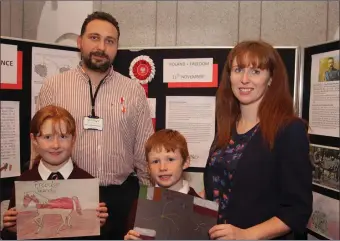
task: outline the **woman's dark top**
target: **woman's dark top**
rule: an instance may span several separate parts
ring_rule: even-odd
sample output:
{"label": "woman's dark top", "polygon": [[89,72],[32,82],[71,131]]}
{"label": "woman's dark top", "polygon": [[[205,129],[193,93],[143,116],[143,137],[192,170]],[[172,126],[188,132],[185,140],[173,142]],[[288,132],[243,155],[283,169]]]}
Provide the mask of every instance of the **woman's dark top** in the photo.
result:
{"label": "woman's dark top", "polygon": [[288,226],[298,235],[304,232],[312,211],[312,168],[309,156],[309,144],[305,124],[301,121],[297,120],[290,123],[279,131],[275,140],[274,147],[271,151],[263,138],[260,127],[257,125],[247,132],[241,135],[237,134],[235,128],[232,132],[232,139],[224,149],[216,149],[213,142],[210,152],[204,174],[204,180],[206,199],[218,202],[220,206],[218,223],[228,223],[240,228],[248,228],[268,220],[273,217],[277,217]]}

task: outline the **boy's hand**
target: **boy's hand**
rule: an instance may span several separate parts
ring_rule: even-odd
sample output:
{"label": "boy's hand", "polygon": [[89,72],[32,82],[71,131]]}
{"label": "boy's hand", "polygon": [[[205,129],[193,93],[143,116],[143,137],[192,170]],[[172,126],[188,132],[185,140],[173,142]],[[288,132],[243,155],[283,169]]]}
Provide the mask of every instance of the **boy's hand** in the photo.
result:
{"label": "boy's hand", "polygon": [[203,199],[206,199],[205,190],[203,189],[202,191],[197,194]]}
{"label": "boy's hand", "polygon": [[15,207],[14,207],[10,209],[5,212],[3,218],[3,224],[4,228],[14,228],[15,225],[16,227],[17,214],[19,213],[17,212]]}
{"label": "boy's hand", "polygon": [[102,227],[106,222],[107,217],[109,216],[107,210],[108,212],[108,210],[105,203],[103,202],[101,203],[99,203],[99,207],[96,209],[97,213],[97,215],[100,219],[100,226]]}
{"label": "boy's hand", "polygon": [[137,231],[133,230],[131,230],[124,236],[124,240],[138,240],[140,239],[140,235]]}

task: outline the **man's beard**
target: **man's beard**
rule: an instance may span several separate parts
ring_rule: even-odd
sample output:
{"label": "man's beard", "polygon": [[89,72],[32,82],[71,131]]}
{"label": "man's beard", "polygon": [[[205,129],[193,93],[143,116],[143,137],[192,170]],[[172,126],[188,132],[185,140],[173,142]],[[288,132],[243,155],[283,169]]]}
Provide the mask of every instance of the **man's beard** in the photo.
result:
{"label": "man's beard", "polygon": [[[109,58],[110,57],[106,55],[104,51],[95,51],[97,52],[92,52],[87,56],[86,56],[82,54],[82,60],[85,65],[87,68],[96,72],[105,73],[111,66],[111,62]],[[105,62],[93,62],[92,59],[93,56],[103,57],[107,59]]]}

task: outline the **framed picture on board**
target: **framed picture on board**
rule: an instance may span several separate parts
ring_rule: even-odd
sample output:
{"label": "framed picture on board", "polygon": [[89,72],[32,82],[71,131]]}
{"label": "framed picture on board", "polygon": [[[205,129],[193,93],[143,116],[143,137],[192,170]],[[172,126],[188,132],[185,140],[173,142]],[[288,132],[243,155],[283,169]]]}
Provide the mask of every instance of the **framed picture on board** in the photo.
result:
{"label": "framed picture on board", "polygon": [[309,131],[311,143],[314,144],[339,148],[340,141],[339,134],[339,93],[340,71],[340,61],[339,57],[340,51],[340,41],[338,40],[308,47],[303,50],[302,75],[303,73],[300,89],[300,98],[302,98],[302,118],[308,121],[309,125]]}

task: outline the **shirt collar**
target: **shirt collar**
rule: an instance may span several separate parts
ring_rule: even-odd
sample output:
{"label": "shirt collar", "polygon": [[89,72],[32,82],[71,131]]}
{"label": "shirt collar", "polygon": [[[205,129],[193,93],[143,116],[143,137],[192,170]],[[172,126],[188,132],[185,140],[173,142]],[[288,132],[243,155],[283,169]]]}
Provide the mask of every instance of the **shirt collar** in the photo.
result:
{"label": "shirt collar", "polygon": [[[64,178],[64,179],[68,179],[70,175],[73,170],[74,166],[71,158],[70,157],[66,164],[61,167],[58,171]],[[50,175],[52,172],[44,165],[42,161],[40,161],[38,167],[38,171],[42,179],[43,180],[47,180]]]}
{"label": "shirt collar", "polygon": [[[175,191],[185,194],[189,194],[188,193],[190,189],[188,181],[184,180],[183,181],[183,186],[178,190],[172,190]],[[155,187],[159,187],[158,183],[157,185],[156,183]]]}
{"label": "shirt collar", "polygon": [[[77,71],[83,78],[86,82],[88,84],[89,77],[88,76],[82,67],[83,64],[81,60],[78,65],[77,65],[76,71],[77,69]],[[114,75],[115,71],[114,72],[113,67],[112,64],[108,73],[105,78],[104,83]]]}

